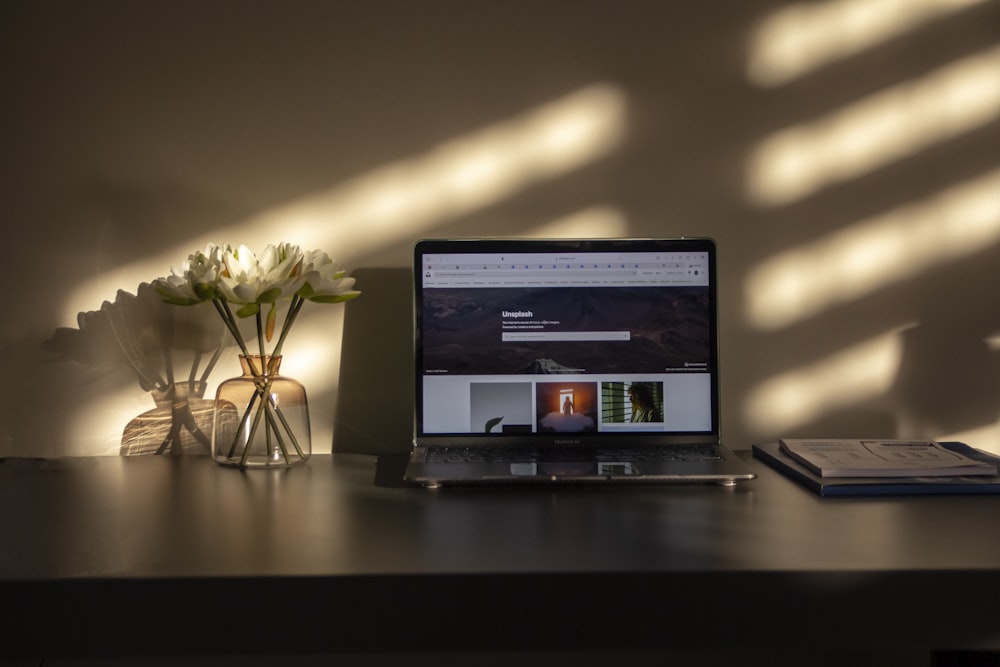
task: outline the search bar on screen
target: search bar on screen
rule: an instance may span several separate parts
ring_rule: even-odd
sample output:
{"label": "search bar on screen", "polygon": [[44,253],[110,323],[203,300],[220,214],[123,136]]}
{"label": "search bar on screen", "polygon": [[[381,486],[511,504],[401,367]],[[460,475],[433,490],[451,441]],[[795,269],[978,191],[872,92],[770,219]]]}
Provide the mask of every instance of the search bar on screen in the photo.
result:
{"label": "search bar on screen", "polygon": [[557,342],[602,341],[630,341],[630,331],[579,331],[569,332],[513,331],[511,332],[502,332],[502,342],[530,342],[534,341]]}

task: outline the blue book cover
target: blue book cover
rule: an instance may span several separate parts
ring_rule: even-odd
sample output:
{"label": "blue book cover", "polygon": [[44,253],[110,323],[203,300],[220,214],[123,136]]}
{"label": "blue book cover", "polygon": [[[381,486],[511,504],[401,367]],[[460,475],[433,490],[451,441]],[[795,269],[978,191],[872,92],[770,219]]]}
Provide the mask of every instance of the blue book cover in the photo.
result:
{"label": "blue book cover", "polygon": [[[1000,476],[922,477],[854,477],[824,478],[810,470],[790,457],[781,450],[779,442],[754,445],[752,449],[754,456],[778,471],[822,496],[902,495],[957,494],[1000,494]],[[973,459],[1000,465],[1000,458],[960,442],[941,442],[941,446]]]}

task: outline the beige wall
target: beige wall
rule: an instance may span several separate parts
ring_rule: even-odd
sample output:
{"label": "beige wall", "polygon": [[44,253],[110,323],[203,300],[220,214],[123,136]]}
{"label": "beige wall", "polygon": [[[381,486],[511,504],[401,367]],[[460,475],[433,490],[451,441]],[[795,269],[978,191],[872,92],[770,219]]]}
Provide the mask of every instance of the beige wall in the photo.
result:
{"label": "beige wall", "polygon": [[[782,435],[961,437],[980,447],[1000,452],[1000,373],[995,337],[1000,331],[1000,76],[1000,2],[913,2],[907,14],[878,12],[884,1],[822,0],[795,22],[767,22],[789,3],[778,1],[365,1],[123,2],[13,1],[0,7],[0,214],[6,235],[0,344],[8,373],[0,388],[0,455],[118,454],[124,429],[155,404],[134,370],[123,363],[114,334],[133,338],[133,359],[162,372],[164,332],[122,305],[96,313],[121,290],[131,294],[208,241],[239,244],[290,241],[324,249],[349,268],[405,267],[414,238],[445,235],[709,235],[721,247],[723,429],[735,449]],[[285,370],[310,390],[315,449],[329,450],[337,403],[342,307],[309,310],[288,341]],[[815,69],[781,75],[762,49],[778,46],[799,39],[792,63],[805,66],[817,52]],[[207,380],[208,389],[237,370],[229,349]],[[192,359],[176,350],[169,364],[183,380]],[[116,311],[134,318],[112,330],[104,318]],[[408,310],[399,309],[386,326],[407,327]],[[860,24],[838,11],[867,7]]]}

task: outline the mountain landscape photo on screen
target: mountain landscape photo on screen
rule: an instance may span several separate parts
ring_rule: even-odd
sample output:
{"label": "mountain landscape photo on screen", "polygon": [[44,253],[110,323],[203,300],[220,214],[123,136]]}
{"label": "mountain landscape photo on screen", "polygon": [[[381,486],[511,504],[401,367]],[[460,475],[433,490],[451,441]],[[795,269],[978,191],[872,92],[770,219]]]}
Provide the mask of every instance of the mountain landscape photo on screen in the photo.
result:
{"label": "mountain landscape photo on screen", "polygon": [[[423,371],[437,374],[554,374],[663,372],[700,364],[702,370],[710,361],[710,306],[708,288],[685,286],[665,290],[661,288],[577,287],[505,289],[484,288],[423,290]],[[504,332],[546,334],[543,340],[504,339]],[[588,333],[624,332],[616,339],[588,339]],[[583,338],[564,340],[559,334],[581,333]]]}

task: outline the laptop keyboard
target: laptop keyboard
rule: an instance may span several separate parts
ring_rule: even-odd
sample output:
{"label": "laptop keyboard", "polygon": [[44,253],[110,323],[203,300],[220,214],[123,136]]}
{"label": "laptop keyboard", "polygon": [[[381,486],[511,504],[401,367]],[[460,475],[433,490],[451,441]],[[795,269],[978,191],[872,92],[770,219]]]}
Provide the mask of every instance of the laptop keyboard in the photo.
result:
{"label": "laptop keyboard", "polygon": [[697,462],[723,460],[716,447],[709,445],[674,445],[654,447],[548,447],[544,448],[501,446],[481,446],[469,447],[435,446],[427,448],[426,463],[504,463],[577,462],[586,461],[609,462],[639,461],[648,462]]}

